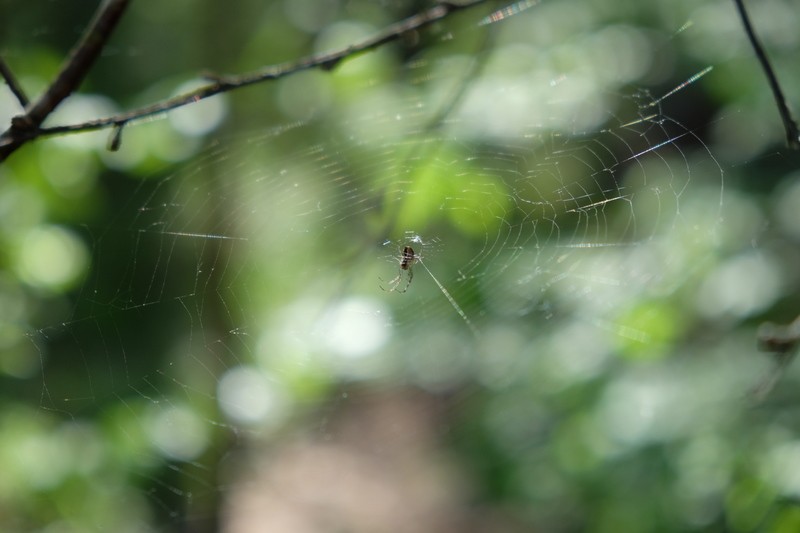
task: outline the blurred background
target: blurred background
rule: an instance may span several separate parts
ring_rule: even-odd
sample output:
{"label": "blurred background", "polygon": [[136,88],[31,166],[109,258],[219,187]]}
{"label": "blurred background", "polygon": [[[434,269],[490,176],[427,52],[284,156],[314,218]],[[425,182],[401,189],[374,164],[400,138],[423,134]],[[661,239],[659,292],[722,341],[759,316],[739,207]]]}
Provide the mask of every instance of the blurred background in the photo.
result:
{"label": "blurred background", "polygon": [[[757,349],[758,328],[767,321],[786,325],[800,314],[797,265],[800,234],[800,157],[785,148],[781,119],[731,1],[544,0],[484,3],[325,71],[313,69],[220,96],[124,128],[120,151],[108,152],[109,131],[40,139],[18,151],[0,167],[0,516],[4,531],[394,532],[399,531],[800,531],[800,449],[796,392],[800,370],[790,364],[770,390],[778,361]],[[355,44],[434,4],[408,0],[293,0],[228,4],[205,1],[132,4],[81,91],[64,102],[46,125],[80,122],[142,106],[194,88],[209,74],[238,74]],[[49,2],[47,10],[0,0],[0,53],[32,97],[43,90],[93,14],[94,3]],[[795,0],[766,0],[748,6],[791,104],[798,103],[800,4]],[[5,84],[0,91],[0,122],[21,112]]]}

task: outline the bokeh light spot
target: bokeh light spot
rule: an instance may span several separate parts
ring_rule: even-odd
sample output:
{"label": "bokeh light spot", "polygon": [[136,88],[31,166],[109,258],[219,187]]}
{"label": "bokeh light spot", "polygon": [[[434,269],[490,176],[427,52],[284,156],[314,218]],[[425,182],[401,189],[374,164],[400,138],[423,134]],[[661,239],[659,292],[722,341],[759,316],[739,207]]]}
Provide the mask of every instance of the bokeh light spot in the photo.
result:
{"label": "bokeh light spot", "polygon": [[81,279],[81,275],[86,271],[89,258],[85,245],[74,233],[64,227],[43,225],[35,227],[26,233],[20,243],[20,249],[16,269],[21,279],[33,286],[55,291],[64,290],[71,287]]}

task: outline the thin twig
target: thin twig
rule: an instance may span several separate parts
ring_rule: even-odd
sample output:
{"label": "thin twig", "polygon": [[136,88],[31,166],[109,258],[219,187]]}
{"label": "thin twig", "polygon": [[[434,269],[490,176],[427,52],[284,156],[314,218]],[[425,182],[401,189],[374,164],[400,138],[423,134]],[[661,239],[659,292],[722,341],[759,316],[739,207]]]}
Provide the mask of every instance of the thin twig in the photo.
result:
{"label": "thin twig", "polygon": [[800,343],[800,317],[797,317],[793,322],[786,326],[782,326],[766,323],[761,326],[758,333],[759,350],[773,354],[775,366],[756,388],[751,392],[754,399],[758,402],[762,401],[772,390],[795,357]]}
{"label": "thin twig", "polygon": [[3,59],[0,57],[0,74],[5,80],[10,89],[19,102],[23,109],[28,105],[29,101],[23,89],[10,69]]}
{"label": "thin twig", "polygon": [[43,121],[63,100],[78,88],[101,52],[128,5],[129,0],[107,0],[100,5],[93,18],[80,40],[72,50],[55,79],[41,96],[31,105],[26,106],[26,114],[12,118],[12,126],[0,136],[0,162],[28,140],[35,137]]}
{"label": "thin twig", "polygon": [[22,143],[38,137],[50,135],[91,131],[113,126],[121,127],[132,121],[159,114],[199,101],[212,96],[269,80],[281,78],[305,70],[316,68],[331,70],[344,60],[377,48],[385,44],[399,39],[407,33],[420,29],[443,19],[453,13],[488,2],[486,0],[467,0],[459,2],[443,2],[429,9],[387,27],[374,36],[356,44],[327,53],[310,56],[291,62],[268,66],[254,72],[237,76],[209,76],[212,82],[187,93],[137,109],[109,117],[68,125],[17,131],[16,136],[8,140],[0,138],[0,162],[10,143]]}
{"label": "thin twig", "polygon": [[743,4],[742,0],[734,0],[747,35],[759,61],[765,73],[774,96],[785,129],[788,145],[791,149],[800,150],[800,130],[797,124],[792,117],[782,90],[765,51],[755,33],[746,10]]}

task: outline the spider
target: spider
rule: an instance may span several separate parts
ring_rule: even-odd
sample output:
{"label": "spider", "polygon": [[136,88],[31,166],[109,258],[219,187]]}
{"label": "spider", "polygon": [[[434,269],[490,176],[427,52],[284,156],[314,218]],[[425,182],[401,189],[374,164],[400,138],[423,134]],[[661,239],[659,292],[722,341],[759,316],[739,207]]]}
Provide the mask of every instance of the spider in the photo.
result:
{"label": "spider", "polygon": [[[386,292],[396,292],[403,293],[407,291],[413,279],[413,270],[412,266],[418,257],[411,246],[405,246],[402,251],[400,258],[398,275],[395,278],[388,282],[390,288],[386,289],[382,286],[379,287]],[[404,270],[408,272],[408,279],[403,289],[399,290],[398,288],[402,282]]]}

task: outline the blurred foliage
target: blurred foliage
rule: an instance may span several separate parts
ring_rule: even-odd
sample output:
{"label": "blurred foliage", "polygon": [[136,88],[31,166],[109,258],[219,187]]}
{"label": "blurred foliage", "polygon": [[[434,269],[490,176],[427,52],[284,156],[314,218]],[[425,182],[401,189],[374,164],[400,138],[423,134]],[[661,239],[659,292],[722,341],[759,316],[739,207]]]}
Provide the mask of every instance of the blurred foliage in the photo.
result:
{"label": "blurred foliage", "polygon": [[[0,167],[0,520],[4,531],[170,530],[287,531],[797,531],[800,453],[795,393],[800,370],[792,365],[761,404],[748,395],[771,370],[772,360],[756,353],[756,329],[765,319],[787,324],[798,314],[799,158],[782,147],[783,131],[770,94],[729,1],[548,0],[514,4],[515,15],[488,25],[485,18],[505,4],[490,3],[341,64],[331,72],[308,71],[201,102],[157,119],[124,128],[120,152],[107,152],[108,131],[37,140]],[[356,42],[431,4],[412,0],[249,0],[230,5],[213,1],[134,3],[85,84],[47,121],[51,124],[88,120],[164,99],[202,81],[203,73],[237,74]],[[0,0],[0,53],[32,96],[45,88],[92,13],[93,6],[62,3],[31,10]],[[752,15],[792,103],[800,98],[798,6],[790,0],[771,0],[751,5]],[[397,267],[402,248],[415,246],[414,280],[405,294],[380,292],[380,281],[410,275]],[[20,112],[5,88],[0,94],[0,122]],[[664,99],[660,97],[710,66],[714,70]],[[400,503],[378,506],[384,492]]]}

